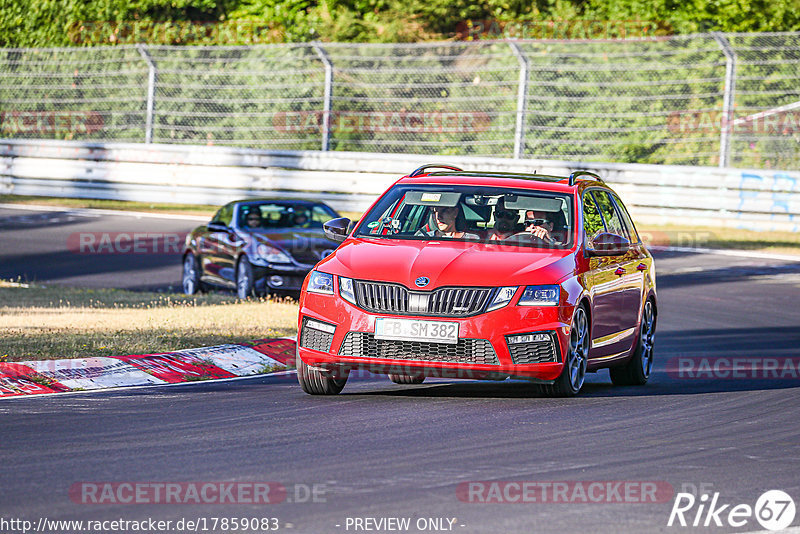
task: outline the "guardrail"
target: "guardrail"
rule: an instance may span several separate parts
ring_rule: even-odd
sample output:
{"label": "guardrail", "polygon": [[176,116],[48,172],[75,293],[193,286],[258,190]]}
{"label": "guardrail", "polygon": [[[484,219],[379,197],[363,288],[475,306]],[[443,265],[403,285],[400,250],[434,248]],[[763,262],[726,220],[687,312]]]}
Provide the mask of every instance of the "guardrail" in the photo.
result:
{"label": "guardrail", "polygon": [[729,169],[702,167],[607,163],[593,163],[476,157],[308,151],[268,151],[212,146],[141,144],[112,144],[60,141],[8,140],[0,140],[0,193],[8,194],[221,205],[233,199],[261,196],[279,196],[289,198],[311,197],[322,200],[339,210],[362,211],[396,179],[423,164],[432,162],[455,165],[467,169],[566,175],[575,170],[587,169],[599,173],[623,198],[637,217],[663,223],[730,226],[754,229],[798,231],[800,219],[800,171]]}

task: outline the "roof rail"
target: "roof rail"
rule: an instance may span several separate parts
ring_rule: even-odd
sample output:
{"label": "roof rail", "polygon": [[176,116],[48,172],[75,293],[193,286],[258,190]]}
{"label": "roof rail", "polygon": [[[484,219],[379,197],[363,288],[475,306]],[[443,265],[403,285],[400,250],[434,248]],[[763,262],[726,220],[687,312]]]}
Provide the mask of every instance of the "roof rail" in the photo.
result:
{"label": "roof rail", "polygon": [[408,177],[415,177],[423,174],[426,169],[431,168],[441,168],[459,172],[463,172],[463,169],[454,166],[438,164],[428,164],[419,167],[412,172]]}
{"label": "roof rail", "polygon": [[570,174],[569,181],[570,186],[574,185],[577,179],[582,176],[589,176],[593,179],[598,181],[602,183],[605,183],[603,179],[597,174],[593,172],[587,171],[576,171]]}
{"label": "roof rail", "polygon": [[508,178],[552,182],[562,181],[566,178],[563,177],[525,173],[521,173],[494,171],[483,172],[479,171],[455,171],[451,173],[437,172],[430,173],[430,175],[441,175],[454,176],[477,177]]}

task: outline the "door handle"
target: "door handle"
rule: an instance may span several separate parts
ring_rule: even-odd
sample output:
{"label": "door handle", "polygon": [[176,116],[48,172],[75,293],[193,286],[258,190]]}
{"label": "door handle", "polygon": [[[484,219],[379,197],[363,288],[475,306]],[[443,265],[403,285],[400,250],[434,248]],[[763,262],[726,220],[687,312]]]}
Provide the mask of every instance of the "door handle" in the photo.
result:
{"label": "door handle", "polygon": [[643,263],[641,263],[637,266],[637,270],[642,271],[648,270],[647,269],[647,265]]}
{"label": "door handle", "polygon": [[616,269],[614,273],[616,275],[621,276],[626,274],[626,270],[624,268],[620,267]]}

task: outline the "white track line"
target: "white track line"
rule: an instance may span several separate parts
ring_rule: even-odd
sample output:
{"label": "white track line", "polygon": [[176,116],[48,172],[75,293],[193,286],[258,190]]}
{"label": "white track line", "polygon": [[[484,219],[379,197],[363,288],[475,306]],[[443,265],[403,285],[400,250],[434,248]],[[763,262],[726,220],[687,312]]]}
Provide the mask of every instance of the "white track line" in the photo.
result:
{"label": "white track line", "polygon": [[156,213],[106,209],[92,208],[75,208],[52,206],[20,204],[6,203],[0,203],[0,209],[10,209],[41,212],[44,211],[55,211],[73,214],[91,216],[105,215],[114,216],[128,216],[138,218],[150,218],[208,222],[210,217],[191,215],[169,214],[160,214]]}
{"label": "white track line", "polygon": [[647,247],[651,250],[659,251],[680,252],[702,254],[708,254],[730,256],[751,258],[775,260],[793,262],[800,262],[800,255],[786,255],[749,251],[726,249],[719,249],[661,246],[654,246]]}

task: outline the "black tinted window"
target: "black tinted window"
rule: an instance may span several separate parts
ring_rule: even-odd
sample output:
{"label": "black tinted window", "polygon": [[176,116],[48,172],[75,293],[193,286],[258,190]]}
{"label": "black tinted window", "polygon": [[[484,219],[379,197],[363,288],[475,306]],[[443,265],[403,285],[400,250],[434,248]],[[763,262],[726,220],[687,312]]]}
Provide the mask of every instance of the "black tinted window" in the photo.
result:
{"label": "black tinted window", "polygon": [[622,218],[623,223],[628,231],[628,232],[631,237],[631,241],[637,244],[640,240],[638,233],[628,212],[624,205],[619,198],[615,195],[611,195],[615,203]]}
{"label": "black tinted window", "polygon": [[212,222],[220,223],[230,227],[233,213],[233,204],[229,204],[219,209],[217,213],[213,216]]}
{"label": "black tinted window", "polygon": [[603,218],[606,228],[608,232],[628,238],[628,234],[622,222],[614,204],[610,196],[606,191],[598,190],[594,190],[592,193]]}

